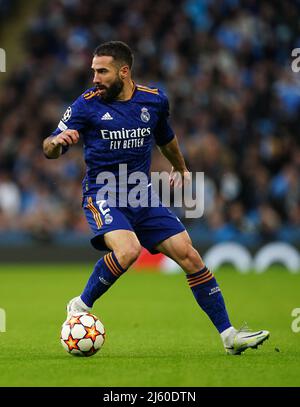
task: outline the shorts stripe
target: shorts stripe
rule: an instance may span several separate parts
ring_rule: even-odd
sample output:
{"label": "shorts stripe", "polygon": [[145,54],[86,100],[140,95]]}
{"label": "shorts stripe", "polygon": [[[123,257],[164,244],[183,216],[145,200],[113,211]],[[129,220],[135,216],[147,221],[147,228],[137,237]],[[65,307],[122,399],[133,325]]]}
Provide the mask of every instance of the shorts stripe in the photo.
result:
{"label": "shorts stripe", "polygon": [[88,203],[87,207],[92,213],[98,229],[100,229],[102,226],[103,225],[100,214],[93,204],[92,198],[90,197],[88,197]]}

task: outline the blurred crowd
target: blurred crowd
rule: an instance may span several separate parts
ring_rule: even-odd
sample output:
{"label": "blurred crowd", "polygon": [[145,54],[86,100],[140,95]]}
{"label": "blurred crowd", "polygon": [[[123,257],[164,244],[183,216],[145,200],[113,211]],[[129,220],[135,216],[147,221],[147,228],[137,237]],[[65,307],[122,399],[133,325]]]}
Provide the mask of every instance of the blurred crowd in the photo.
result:
{"label": "blurred crowd", "polygon": [[8,18],[12,13],[17,4],[18,0],[0,0],[0,22],[1,22]]}
{"label": "blurred crowd", "polygon": [[[299,0],[163,0],[111,0],[107,3],[96,0],[48,0],[43,3],[29,22],[23,45],[27,55],[26,60],[11,72],[0,93],[0,233],[5,237],[9,233],[45,241],[85,236],[91,234],[81,209],[81,180],[85,171],[81,146],[71,148],[65,156],[58,160],[45,160],[42,151],[42,140],[54,130],[64,111],[92,83],[91,56],[96,45],[108,40],[121,40],[128,43],[135,53],[134,78],[139,83],[162,88],[169,96],[171,108],[171,121],[190,170],[205,172],[205,209],[203,218],[183,220],[197,243],[207,244],[234,239],[251,246],[279,239],[298,244],[300,240],[300,75],[292,70],[292,49],[300,47]],[[170,170],[170,166],[157,150],[153,150],[153,171]],[[184,210],[176,209],[178,215],[183,217]]]}

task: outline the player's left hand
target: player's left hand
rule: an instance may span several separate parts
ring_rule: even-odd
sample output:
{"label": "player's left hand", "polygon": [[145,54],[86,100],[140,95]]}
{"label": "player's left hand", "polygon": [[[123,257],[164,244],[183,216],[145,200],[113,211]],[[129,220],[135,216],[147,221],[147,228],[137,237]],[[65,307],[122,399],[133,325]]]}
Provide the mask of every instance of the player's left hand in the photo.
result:
{"label": "player's left hand", "polygon": [[191,176],[190,172],[186,169],[179,171],[174,169],[174,167],[172,167],[169,177],[171,187],[181,187],[190,184],[191,180]]}

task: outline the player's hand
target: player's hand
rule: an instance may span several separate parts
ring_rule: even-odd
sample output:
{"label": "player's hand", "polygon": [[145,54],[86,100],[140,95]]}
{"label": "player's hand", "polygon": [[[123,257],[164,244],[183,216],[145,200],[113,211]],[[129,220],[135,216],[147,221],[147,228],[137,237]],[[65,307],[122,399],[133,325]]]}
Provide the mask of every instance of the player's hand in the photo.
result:
{"label": "player's hand", "polygon": [[186,169],[179,171],[174,169],[174,167],[172,167],[169,177],[170,185],[173,187],[182,187],[182,186],[190,184],[191,180],[191,176],[190,172]]}
{"label": "player's hand", "polygon": [[61,145],[66,146],[76,144],[79,140],[79,134],[77,130],[74,130],[68,129],[59,134],[55,137],[53,139],[51,142],[54,146]]}

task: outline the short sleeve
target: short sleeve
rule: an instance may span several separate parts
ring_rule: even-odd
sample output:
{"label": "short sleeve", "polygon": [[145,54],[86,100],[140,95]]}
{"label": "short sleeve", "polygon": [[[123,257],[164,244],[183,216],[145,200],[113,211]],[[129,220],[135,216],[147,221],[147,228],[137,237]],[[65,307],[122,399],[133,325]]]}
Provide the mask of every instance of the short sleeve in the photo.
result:
{"label": "short sleeve", "polygon": [[166,95],[160,91],[161,106],[159,119],[155,129],[154,131],[154,135],[155,141],[158,146],[162,146],[169,143],[175,136],[174,132],[170,125],[169,120],[169,104],[168,99]]}
{"label": "short sleeve", "polygon": [[[85,102],[81,96],[70,106],[66,110],[58,124],[56,130],[52,132],[51,136],[55,136],[68,129],[76,130],[79,132],[83,130],[86,125],[87,114],[87,110]],[[68,149],[68,146],[63,146],[62,151],[63,155]]]}

